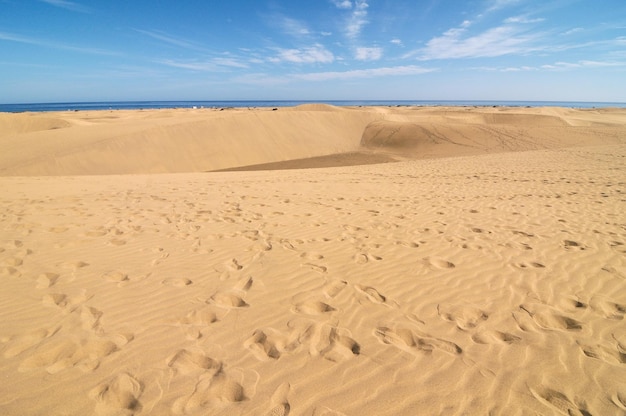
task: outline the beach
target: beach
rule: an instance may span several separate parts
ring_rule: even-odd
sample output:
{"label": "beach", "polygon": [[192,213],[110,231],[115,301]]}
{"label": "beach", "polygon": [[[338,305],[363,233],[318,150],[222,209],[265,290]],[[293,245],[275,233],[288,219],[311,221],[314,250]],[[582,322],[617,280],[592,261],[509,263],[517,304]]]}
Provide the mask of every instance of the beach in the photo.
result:
{"label": "beach", "polygon": [[623,415],[626,408],[626,109],[589,109],[498,107],[340,107],[309,103],[298,107],[152,110],[114,110],[0,114],[0,278],[4,287],[0,292],[0,375],[0,413],[7,415],[441,415]]}

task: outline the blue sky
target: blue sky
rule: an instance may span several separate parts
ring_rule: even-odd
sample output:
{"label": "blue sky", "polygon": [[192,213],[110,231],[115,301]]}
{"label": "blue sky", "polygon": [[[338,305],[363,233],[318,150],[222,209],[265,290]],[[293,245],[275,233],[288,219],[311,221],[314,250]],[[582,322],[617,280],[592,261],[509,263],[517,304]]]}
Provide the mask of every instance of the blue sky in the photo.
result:
{"label": "blue sky", "polygon": [[123,100],[240,100],[244,99],[343,100],[387,99],[392,100],[495,100],[626,101],[626,0],[199,0],[0,0],[0,99],[2,103]]}

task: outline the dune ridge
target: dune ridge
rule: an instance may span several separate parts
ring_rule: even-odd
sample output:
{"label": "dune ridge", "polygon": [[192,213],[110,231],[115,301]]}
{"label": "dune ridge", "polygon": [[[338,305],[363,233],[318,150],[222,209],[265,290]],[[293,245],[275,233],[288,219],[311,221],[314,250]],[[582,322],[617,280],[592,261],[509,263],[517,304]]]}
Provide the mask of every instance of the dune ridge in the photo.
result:
{"label": "dune ridge", "polygon": [[[10,134],[0,134],[3,149],[16,149],[17,154],[0,153],[0,283],[0,375],[0,414],[92,415],[413,415],[417,414],[620,415],[626,413],[626,178],[626,154],[624,110],[386,108],[344,109],[312,107],[276,110],[192,110],[45,114],[45,118],[66,121],[69,127],[45,130],[60,124],[36,121],[44,115],[20,114]],[[188,169],[204,169],[205,130],[214,135],[233,133],[238,145],[211,148],[216,153],[238,150],[242,155],[223,154],[224,166],[252,161],[280,161],[252,171],[112,174],[130,168],[158,171],[183,167],[181,161],[159,161],[165,151],[189,163]],[[314,168],[318,144],[340,164],[349,150],[396,163]],[[510,122],[519,112],[559,117],[566,123],[540,117],[536,125]],[[310,169],[276,170],[290,163]],[[338,127],[331,137],[314,137]],[[154,142],[152,153],[137,151]],[[301,137],[309,137],[315,143],[299,143]],[[265,154],[251,157],[263,145]],[[285,160],[298,155],[308,160]]]}

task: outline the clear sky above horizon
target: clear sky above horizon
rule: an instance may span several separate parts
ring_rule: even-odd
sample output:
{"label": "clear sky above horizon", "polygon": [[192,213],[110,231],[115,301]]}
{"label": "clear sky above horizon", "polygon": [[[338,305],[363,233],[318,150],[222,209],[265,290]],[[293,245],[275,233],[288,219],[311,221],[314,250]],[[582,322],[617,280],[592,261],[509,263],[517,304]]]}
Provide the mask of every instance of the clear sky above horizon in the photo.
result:
{"label": "clear sky above horizon", "polygon": [[227,1],[175,0],[0,0],[0,103],[71,101],[144,100],[523,100],[626,102],[626,0],[233,0]]}

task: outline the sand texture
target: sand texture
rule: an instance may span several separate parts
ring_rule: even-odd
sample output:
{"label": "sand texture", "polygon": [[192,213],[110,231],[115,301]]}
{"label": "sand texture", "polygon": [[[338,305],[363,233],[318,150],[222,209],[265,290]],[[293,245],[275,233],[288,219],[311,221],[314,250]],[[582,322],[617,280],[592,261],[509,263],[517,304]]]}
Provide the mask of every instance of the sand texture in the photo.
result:
{"label": "sand texture", "polygon": [[0,415],[15,415],[620,415],[626,411],[626,109],[577,110],[542,108],[342,108],[314,105],[277,109],[218,109],[0,114],[0,376]]}

